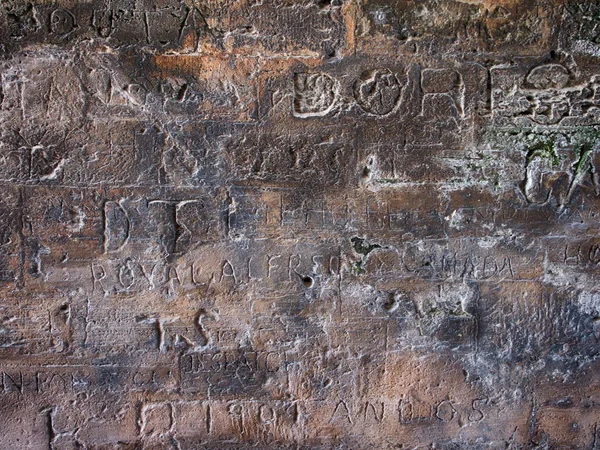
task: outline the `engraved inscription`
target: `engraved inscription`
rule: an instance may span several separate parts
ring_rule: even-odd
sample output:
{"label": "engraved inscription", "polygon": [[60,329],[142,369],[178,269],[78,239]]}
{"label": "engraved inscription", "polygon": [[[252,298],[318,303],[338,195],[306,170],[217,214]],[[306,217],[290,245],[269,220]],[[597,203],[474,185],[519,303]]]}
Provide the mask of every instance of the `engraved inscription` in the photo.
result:
{"label": "engraved inscription", "polygon": [[357,80],[354,85],[354,96],[360,107],[368,113],[381,116],[388,114],[394,109],[399,99],[401,91],[401,86],[395,75],[388,69],[375,69],[364,72]]}
{"label": "engraved inscription", "polygon": [[323,116],[329,113],[333,109],[337,95],[338,88],[336,81],[326,74],[298,73],[294,75],[294,82],[295,94],[293,103],[294,107],[294,114],[298,117],[304,117]]}
{"label": "engraved inscription", "polygon": [[180,450],[217,449],[600,450],[600,0],[0,0],[0,445],[0,449]]}

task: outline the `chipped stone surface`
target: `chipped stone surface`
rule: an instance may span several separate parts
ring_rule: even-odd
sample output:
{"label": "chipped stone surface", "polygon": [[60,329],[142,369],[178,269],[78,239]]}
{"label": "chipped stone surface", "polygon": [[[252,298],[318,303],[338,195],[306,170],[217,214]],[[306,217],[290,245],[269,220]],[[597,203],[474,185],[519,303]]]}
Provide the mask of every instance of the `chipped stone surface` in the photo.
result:
{"label": "chipped stone surface", "polygon": [[600,449],[600,221],[600,1],[571,0],[0,0],[0,429],[1,449]]}

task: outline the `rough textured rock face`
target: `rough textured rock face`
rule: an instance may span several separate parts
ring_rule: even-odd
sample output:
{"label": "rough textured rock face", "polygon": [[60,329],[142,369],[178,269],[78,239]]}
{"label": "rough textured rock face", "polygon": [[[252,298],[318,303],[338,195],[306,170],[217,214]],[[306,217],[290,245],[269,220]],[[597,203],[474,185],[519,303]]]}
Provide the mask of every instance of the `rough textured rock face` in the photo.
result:
{"label": "rough textured rock face", "polygon": [[587,0],[0,0],[0,449],[600,449],[600,1]]}

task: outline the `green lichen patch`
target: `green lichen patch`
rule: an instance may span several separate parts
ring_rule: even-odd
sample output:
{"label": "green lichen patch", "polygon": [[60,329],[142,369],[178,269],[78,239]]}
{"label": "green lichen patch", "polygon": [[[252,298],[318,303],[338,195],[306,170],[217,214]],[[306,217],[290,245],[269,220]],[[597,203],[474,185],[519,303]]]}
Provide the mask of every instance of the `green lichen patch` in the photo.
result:
{"label": "green lichen patch", "polygon": [[560,162],[560,158],[557,152],[556,148],[556,144],[555,137],[548,138],[550,139],[540,141],[529,147],[526,159],[528,165],[536,158],[540,158],[551,162],[552,166],[559,166]]}
{"label": "green lichen patch", "polygon": [[372,244],[368,243],[364,238],[354,237],[350,240],[353,246],[354,251],[362,256],[360,260],[353,263],[352,268],[353,272],[358,275],[363,274],[366,272],[363,266],[369,253],[376,249],[381,248],[381,246],[377,244]]}
{"label": "green lichen patch", "polygon": [[357,237],[353,237],[351,240],[354,250],[358,253],[366,256],[372,251],[377,248],[381,248],[381,246],[377,244],[369,244],[365,239]]}
{"label": "green lichen patch", "polygon": [[575,178],[587,172],[593,173],[593,167],[591,158],[594,148],[592,145],[587,144],[583,144],[577,148],[577,161],[573,164]]}

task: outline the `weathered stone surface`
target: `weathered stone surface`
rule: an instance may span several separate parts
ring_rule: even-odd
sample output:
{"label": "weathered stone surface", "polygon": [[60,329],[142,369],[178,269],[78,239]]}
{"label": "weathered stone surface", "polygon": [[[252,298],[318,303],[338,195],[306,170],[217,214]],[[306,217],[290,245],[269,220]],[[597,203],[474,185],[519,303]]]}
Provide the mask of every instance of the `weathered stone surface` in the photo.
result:
{"label": "weathered stone surface", "polygon": [[0,0],[0,449],[30,449],[600,449],[600,172],[600,2],[595,0]]}

